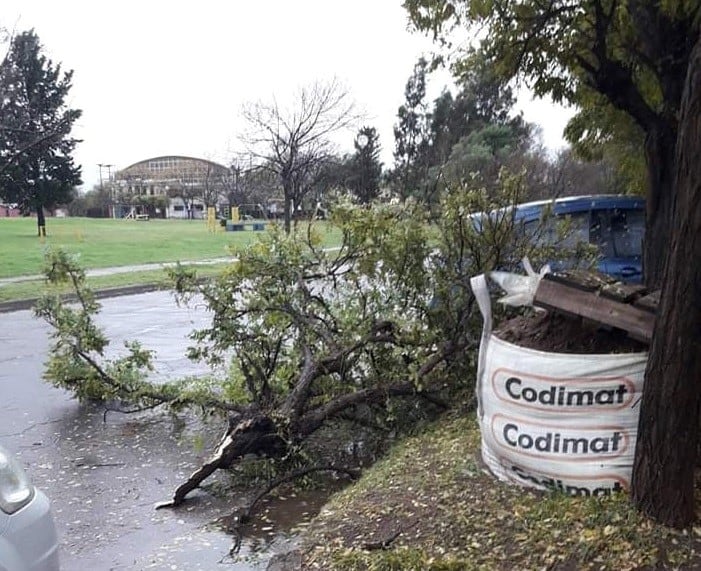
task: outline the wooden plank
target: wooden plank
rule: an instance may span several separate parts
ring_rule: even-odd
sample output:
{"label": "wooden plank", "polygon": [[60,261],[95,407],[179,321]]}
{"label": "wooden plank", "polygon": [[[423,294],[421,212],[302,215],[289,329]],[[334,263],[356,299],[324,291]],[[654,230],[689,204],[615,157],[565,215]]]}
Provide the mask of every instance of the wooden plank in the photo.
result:
{"label": "wooden plank", "polygon": [[649,343],[654,325],[655,315],[647,311],[628,304],[624,304],[601,296],[597,293],[587,292],[550,280],[542,279],[539,284],[534,301],[534,305],[548,309],[557,310],[589,319],[627,331],[630,336],[638,340]]}

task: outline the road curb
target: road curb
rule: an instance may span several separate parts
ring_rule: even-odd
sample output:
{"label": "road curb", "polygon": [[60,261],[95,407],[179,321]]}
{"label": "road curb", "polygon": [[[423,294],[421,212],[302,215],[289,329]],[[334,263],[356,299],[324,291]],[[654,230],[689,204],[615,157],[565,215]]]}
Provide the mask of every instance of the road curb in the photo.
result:
{"label": "road curb", "polygon": [[[169,286],[154,284],[142,284],[138,285],[123,286],[98,290],[94,291],[95,297],[100,299],[145,293],[158,290],[169,289]],[[6,313],[32,309],[39,298],[30,298],[28,299],[7,301],[5,302],[0,302],[0,313]],[[71,299],[70,295],[65,299]]]}

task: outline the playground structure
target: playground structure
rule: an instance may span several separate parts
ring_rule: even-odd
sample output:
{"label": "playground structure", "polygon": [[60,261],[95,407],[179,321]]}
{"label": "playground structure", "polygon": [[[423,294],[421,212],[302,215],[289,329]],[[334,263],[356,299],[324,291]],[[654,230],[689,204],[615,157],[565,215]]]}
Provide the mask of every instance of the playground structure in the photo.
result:
{"label": "playground structure", "polygon": [[[221,224],[228,231],[239,231],[247,229],[256,230],[264,230],[267,224],[276,222],[282,219],[284,215],[284,206],[282,200],[268,200],[266,205],[260,203],[252,204],[245,204],[225,208]],[[326,220],[328,216],[328,210],[322,206],[320,202],[316,202],[313,208],[308,208],[304,210],[300,207],[292,210],[291,217],[295,220]]]}
{"label": "playground structure", "polygon": [[126,220],[131,219],[138,221],[149,221],[150,219],[149,214],[143,213],[138,213],[134,207],[132,207],[129,213],[122,218]]}

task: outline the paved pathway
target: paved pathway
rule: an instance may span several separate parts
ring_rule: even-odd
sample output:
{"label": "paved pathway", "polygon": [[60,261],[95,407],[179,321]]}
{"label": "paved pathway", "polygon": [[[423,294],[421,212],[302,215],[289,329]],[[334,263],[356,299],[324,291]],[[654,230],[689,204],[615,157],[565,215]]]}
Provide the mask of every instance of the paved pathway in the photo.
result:
{"label": "paved pathway", "polygon": [[[100,276],[139,271],[160,270],[166,267],[174,266],[178,262],[162,262],[156,263],[100,268],[85,271],[87,276]],[[160,289],[160,285],[152,284],[139,284],[115,287],[102,290],[94,291],[96,298],[104,298],[138,294]],[[33,298],[0,302],[0,314],[32,308],[37,300]],[[27,275],[5,278],[0,278],[0,288],[8,284],[44,280],[44,275]],[[231,262],[237,259],[234,257],[192,261],[181,261],[182,265],[208,265]]]}
{"label": "paved pathway", "polygon": [[[178,262],[161,262],[157,263],[153,263],[112,267],[101,268],[86,270],[86,276],[92,277],[119,274],[123,273],[143,271],[157,270],[169,267],[175,266]],[[0,287],[9,284],[40,280],[44,279],[44,275],[25,275],[5,278],[0,278]],[[210,265],[231,262],[237,258],[226,257],[193,261],[183,261],[179,262],[183,265]]]}
{"label": "paved pathway", "polygon": [[[90,277],[110,275],[132,272],[156,270],[162,270],[163,268],[175,266],[178,262],[160,262],[153,263],[100,268],[86,270],[86,275]],[[95,291],[96,297],[101,298],[129,295],[151,291],[159,288],[158,284],[137,284],[135,285],[123,286]],[[31,308],[37,300],[33,299],[23,299],[11,301],[0,302],[0,313],[3,313]],[[0,288],[9,284],[44,280],[44,275],[26,275],[0,278]],[[221,257],[202,260],[179,261],[183,265],[208,265],[230,263],[238,259],[235,257]],[[340,250],[338,246],[324,249],[328,251]]]}

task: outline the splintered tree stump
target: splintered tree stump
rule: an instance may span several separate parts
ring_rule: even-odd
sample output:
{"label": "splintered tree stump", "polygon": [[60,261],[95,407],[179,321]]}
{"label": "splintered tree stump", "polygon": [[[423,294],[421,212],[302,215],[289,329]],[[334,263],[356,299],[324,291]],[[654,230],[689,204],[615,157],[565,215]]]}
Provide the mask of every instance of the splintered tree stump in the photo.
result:
{"label": "splintered tree stump", "polygon": [[228,467],[236,460],[247,454],[257,454],[271,456],[278,455],[285,445],[277,434],[275,424],[268,416],[259,413],[251,415],[243,415],[238,417],[238,421],[231,423],[211,457],[182,484],[177,488],[171,501],[157,505],[156,509],[181,505],[189,493],[199,487],[201,483],[218,469]]}

